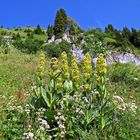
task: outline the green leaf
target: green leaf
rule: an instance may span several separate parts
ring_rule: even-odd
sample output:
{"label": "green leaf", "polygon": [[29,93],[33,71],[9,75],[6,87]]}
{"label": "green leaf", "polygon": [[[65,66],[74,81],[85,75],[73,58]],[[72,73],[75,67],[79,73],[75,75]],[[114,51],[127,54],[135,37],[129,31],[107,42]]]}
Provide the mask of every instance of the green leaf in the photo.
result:
{"label": "green leaf", "polygon": [[55,118],[54,117],[57,113],[57,112],[53,110],[48,110],[50,111],[46,111],[44,115],[46,115],[43,117],[49,121],[51,121]]}
{"label": "green leaf", "polygon": [[41,94],[44,100],[48,107],[50,107],[49,98],[48,100],[47,94],[43,88],[42,87]]}

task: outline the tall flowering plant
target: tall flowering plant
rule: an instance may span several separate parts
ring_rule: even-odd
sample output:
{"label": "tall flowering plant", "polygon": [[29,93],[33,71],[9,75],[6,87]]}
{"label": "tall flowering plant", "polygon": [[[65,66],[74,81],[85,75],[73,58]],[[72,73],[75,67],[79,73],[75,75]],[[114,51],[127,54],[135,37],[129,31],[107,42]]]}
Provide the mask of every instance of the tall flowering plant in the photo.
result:
{"label": "tall flowering plant", "polygon": [[56,107],[59,103],[60,94],[58,94],[60,91],[62,87],[62,83],[60,74],[61,72],[59,68],[58,59],[56,58],[55,57],[50,60],[50,66],[47,67],[50,67],[49,76],[49,78],[47,84],[43,83],[45,74],[45,55],[42,53],[41,52],[39,59],[39,64],[37,74],[39,80],[37,81],[37,85],[32,87],[35,94],[34,96],[33,94],[32,102],[33,106],[35,106],[37,108],[41,107],[45,107],[49,109],[50,110],[55,109]]}
{"label": "tall flowering plant", "polygon": [[78,66],[78,62],[77,58],[75,54],[72,55],[71,66],[71,75],[73,83],[76,89],[78,89],[80,85],[80,72]]}
{"label": "tall flowering plant", "polygon": [[37,74],[40,79],[42,79],[43,75],[44,77],[45,67],[45,54],[43,53],[41,53],[39,57],[39,62],[38,67]]}
{"label": "tall flowering plant", "polygon": [[91,88],[91,79],[93,75],[92,76],[93,72],[92,65],[91,57],[89,53],[86,53],[83,60],[82,67],[82,71],[83,81],[83,85],[87,93]]}
{"label": "tall flowering plant", "polygon": [[69,71],[68,60],[66,52],[62,52],[61,57],[61,68],[63,79],[68,80],[70,76]]}
{"label": "tall flowering plant", "polygon": [[62,52],[61,57],[60,65],[62,74],[63,82],[63,95],[65,98],[64,105],[67,111],[68,109],[69,111],[69,102],[70,104],[69,100],[70,94],[72,92],[73,88],[73,84],[71,80],[70,79],[70,70],[68,62],[68,58],[66,52]]}
{"label": "tall flowering plant", "polygon": [[34,84],[33,89],[33,90],[35,94],[36,95],[32,95],[36,97],[32,98],[35,100],[32,102],[37,102],[37,98],[38,100],[41,96],[42,88],[43,81],[42,81],[45,74],[45,54],[43,53],[41,53],[39,57],[38,67],[37,70],[37,74],[36,72],[37,76],[37,81],[36,81],[38,86],[36,87]]}
{"label": "tall flowering plant", "polygon": [[[107,126],[107,121],[106,121],[107,119],[106,118],[110,115],[107,116],[107,107],[109,104],[109,100],[106,89],[106,74],[107,70],[106,66],[106,62],[104,58],[104,55],[102,54],[100,54],[97,60],[96,67],[96,74],[97,88],[98,92],[97,97],[99,109],[100,119],[100,129],[104,134],[105,140],[107,136],[106,124]],[[108,114],[109,114],[109,110],[108,109]]]}

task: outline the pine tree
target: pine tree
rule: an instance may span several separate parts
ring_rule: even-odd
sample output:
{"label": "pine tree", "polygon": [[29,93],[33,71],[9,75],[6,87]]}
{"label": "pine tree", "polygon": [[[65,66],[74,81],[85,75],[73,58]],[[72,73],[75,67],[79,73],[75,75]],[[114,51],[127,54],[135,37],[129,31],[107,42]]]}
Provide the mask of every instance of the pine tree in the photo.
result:
{"label": "pine tree", "polygon": [[65,25],[65,31],[67,28],[68,19],[67,21],[67,15],[64,9],[62,8],[61,7],[60,12],[63,18],[63,21]]}
{"label": "pine tree", "polygon": [[71,25],[69,31],[69,32],[71,35],[75,35],[76,34],[76,30],[74,26],[75,25]]}
{"label": "pine tree", "polygon": [[41,25],[37,25],[36,29],[34,31],[35,34],[42,34],[43,32],[40,26]]}
{"label": "pine tree", "polygon": [[107,25],[109,26],[105,27],[105,31],[106,33],[110,32],[114,32],[115,29],[114,29],[113,25],[109,24]]}
{"label": "pine tree", "polygon": [[59,9],[61,10],[57,11],[54,25],[54,34],[56,39],[64,37],[63,36],[63,35],[65,32],[67,28],[67,17],[66,13],[64,9]]}
{"label": "pine tree", "polygon": [[47,31],[48,37],[48,39],[51,39],[54,34],[53,27],[53,26],[48,25]]}
{"label": "pine tree", "polygon": [[128,29],[130,28],[124,27],[122,31],[122,36],[127,39],[130,40],[130,39],[132,35],[131,31]]}

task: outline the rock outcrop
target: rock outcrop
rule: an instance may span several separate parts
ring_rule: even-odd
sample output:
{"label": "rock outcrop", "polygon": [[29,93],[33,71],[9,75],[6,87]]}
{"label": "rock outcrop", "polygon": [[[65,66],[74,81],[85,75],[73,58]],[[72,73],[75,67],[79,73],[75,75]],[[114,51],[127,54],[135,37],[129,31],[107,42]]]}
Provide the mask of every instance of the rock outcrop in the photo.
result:
{"label": "rock outcrop", "polygon": [[107,62],[107,64],[111,64],[115,62],[126,63],[131,63],[136,65],[140,65],[140,57],[135,55],[131,53],[123,52],[108,52],[108,55],[106,60]]}
{"label": "rock outcrop", "polygon": [[68,34],[67,36],[66,32],[61,39],[55,39],[55,36],[52,36],[52,38],[48,40],[48,41],[43,44],[46,45],[47,45],[53,42],[55,42],[57,44],[61,43],[63,41],[68,41],[66,42],[71,43],[71,39],[70,38]]}
{"label": "rock outcrop", "polygon": [[[137,65],[140,65],[140,56],[137,56],[131,53],[125,52],[109,51],[111,52],[107,52],[107,55],[106,60],[107,64],[111,64],[116,62],[125,63],[129,63]],[[77,47],[73,46],[72,53],[76,54],[76,57],[77,55],[79,61],[82,61],[83,57],[84,57],[83,50],[79,49],[81,48],[75,48]],[[93,58],[93,63],[96,64],[97,58]]]}

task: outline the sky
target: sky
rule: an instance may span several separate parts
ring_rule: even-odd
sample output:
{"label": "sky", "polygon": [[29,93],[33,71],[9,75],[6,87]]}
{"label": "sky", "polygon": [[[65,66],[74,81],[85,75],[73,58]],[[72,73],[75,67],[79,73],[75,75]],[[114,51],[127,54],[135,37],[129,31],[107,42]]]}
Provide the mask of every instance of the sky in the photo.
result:
{"label": "sky", "polygon": [[82,28],[87,29],[96,28],[100,28],[104,29],[107,24],[112,24],[115,28],[120,29],[121,29],[126,26],[130,28],[134,27],[132,28],[140,29],[140,0],[0,0],[0,25],[2,25],[7,28],[18,27],[23,27],[30,26],[35,27],[38,23],[42,27],[47,28],[48,24],[54,24],[55,15],[57,10],[61,8],[65,9],[68,16],[72,17]]}

